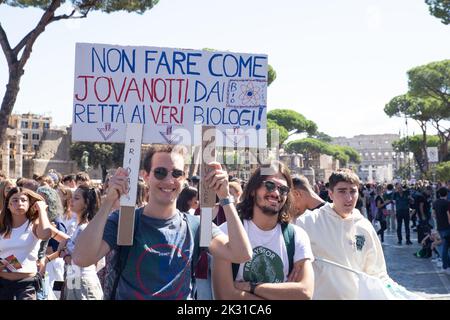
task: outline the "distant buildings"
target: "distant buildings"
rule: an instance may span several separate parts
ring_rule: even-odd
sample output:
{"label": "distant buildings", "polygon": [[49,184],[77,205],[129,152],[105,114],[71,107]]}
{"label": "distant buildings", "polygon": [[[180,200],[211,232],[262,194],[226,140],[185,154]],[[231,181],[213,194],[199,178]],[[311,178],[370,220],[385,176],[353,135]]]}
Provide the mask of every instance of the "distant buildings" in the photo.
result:
{"label": "distant buildings", "polygon": [[362,161],[357,167],[357,173],[363,181],[377,181],[381,182],[386,181],[392,181],[393,178],[396,171],[403,162],[404,157],[403,153],[397,153],[392,146],[392,142],[400,139],[399,134],[378,134],[374,135],[358,135],[351,138],[341,137],[333,138],[332,143],[338,145],[351,147],[358,151],[361,157]]}

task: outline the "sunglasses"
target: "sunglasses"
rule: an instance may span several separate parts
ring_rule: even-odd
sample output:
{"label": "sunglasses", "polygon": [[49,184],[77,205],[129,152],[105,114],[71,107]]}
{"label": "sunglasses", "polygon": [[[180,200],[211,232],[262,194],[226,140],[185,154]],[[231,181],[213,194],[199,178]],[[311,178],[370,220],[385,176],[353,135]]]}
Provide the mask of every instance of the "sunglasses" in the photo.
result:
{"label": "sunglasses", "polygon": [[184,171],[179,169],[173,169],[172,171],[168,171],[166,168],[162,167],[158,167],[152,170],[156,179],[161,180],[162,180],[167,177],[168,173],[171,172],[172,177],[176,179],[180,178],[180,177],[184,176]]}
{"label": "sunglasses", "polygon": [[288,186],[280,185],[277,186],[275,182],[271,181],[263,181],[263,183],[265,187],[268,192],[272,192],[276,190],[277,188],[281,196],[285,196],[290,192],[290,188]]}

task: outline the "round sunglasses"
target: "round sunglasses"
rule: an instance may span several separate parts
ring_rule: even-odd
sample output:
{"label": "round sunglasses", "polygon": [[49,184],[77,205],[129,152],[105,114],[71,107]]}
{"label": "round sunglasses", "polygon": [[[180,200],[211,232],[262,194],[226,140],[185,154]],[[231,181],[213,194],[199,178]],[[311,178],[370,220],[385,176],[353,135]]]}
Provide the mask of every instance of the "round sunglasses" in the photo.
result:
{"label": "round sunglasses", "polygon": [[167,170],[169,169],[162,167],[158,167],[152,170],[156,179],[161,180],[165,179],[169,173],[170,171],[172,176],[172,177],[176,179],[180,178],[180,177],[184,176],[184,171],[179,169],[174,169],[171,171]]}
{"label": "round sunglasses", "polygon": [[290,192],[290,188],[288,186],[280,185],[277,186],[275,182],[271,181],[264,181],[262,182],[268,192],[272,192],[276,190],[277,188],[281,196],[285,196]]}

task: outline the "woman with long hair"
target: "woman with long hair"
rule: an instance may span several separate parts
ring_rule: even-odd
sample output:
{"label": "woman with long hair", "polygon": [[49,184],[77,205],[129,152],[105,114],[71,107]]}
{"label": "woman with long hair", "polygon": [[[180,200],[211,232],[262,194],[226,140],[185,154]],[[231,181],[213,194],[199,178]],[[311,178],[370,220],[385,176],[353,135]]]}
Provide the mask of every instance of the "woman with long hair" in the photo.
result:
{"label": "woman with long hair", "polygon": [[0,217],[0,300],[36,300],[36,291],[41,283],[37,265],[38,255],[41,240],[46,240],[50,238],[54,238],[58,241],[64,240],[63,234],[51,225],[47,215],[47,206],[43,198],[33,191],[19,187],[15,187],[10,190],[5,199]]}
{"label": "woman with long hair", "polygon": [[87,267],[81,267],[73,264],[71,256],[74,249],[78,237],[82,231],[86,228],[89,221],[93,219],[99,208],[100,204],[100,192],[95,188],[91,188],[81,184],[74,192],[70,205],[72,212],[76,214],[78,225],[72,237],[67,243],[67,245],[62,252],[62,256],[67,266],[67,273],[64,291],[66,300],[103,300],[103,291],[97,274],[96,265],[94,264]]}

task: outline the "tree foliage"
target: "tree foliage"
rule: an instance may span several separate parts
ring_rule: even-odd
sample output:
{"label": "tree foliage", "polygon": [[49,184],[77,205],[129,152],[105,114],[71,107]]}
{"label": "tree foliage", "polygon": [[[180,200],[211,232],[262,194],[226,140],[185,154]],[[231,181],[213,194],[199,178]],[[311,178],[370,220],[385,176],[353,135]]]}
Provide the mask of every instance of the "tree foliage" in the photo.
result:
{"label": "tree foliage", "polygon": [[430,13],[437,18],[441,19],[441,22],[446,25],[450,24],[450,0],[425,0],[426,4],[428,4]]}
{"label": "tree foliage", "polygon": [[447,182],[445,181],[450,181],[450,161],[445,161],[447,162],[442,162],[437,165],[436,168],[436,178],[440,181]]}
{"label": "tree foliage", "polygon": [[158,3],[158,0],[144,0],[140,1],[130,0],[71,0],[73,8],[65,13],[57,14],[56,11],[67,1],[61,0],[0,0],[0,5],[4,4],[16,7],[25,8],[31,7],[43,9],[43,13],[37,25],[14,46],[12,46],[4,29],[0,22],[0,45],[7,62],[9,75],[5,93],[1,104],[0,113],[0,141],[4,140],[9,118],[13,110],[20,88],[20,80],[24,73],[24,68],[31,55],[32,50],[35,43],[38,38],[45,30],[48,25],[61,20],[86,18],[90,11],[99,11],[109,13],[117,11],[123,11],[141,13],[152,8]]}
{"label": "tree foliage", "polygon": [[284,127],[288,131],[297,130],[297,133],[304,132],[308,133],[308,135],[314,135],[317,131],[317,125],[312,121],[307,119],[301,114],[293,110],[285,109],[277,109],[267,112],[267,119],[276,122],[280,126]]}
{"label": "tree foliage", "polygon": [[409,89],[407,93],[393,98],[384,108],[385,113],[390,117],[395,116],[409,118],[415,120],[420,126],[422,133],[422,142],[423,165],[419,168],[423,174],[428,171],[428,160],[426,156],[427,136],[427,125],[431,124],[437,131],[440,142],[439,145],[439,156],[440,160],[446,159],[448,152],[448,144],[450,141],[450,129],[449,125],[450,115],[450,60],[444,60],[413,68],[407,72]]}
{"label": "tree foliage", "polygon": [[277,75],[275,70],[269,63],[268,68],[268,86],[270,86],[272,82],[276,79]]}
{"label": "tree foliage", "polygon": [[289,153],[290,152],[300,153],[304,155],[306,159],[316,156],[320,154],[324,154],[329,155],[338,160],[344,166],[350,162],[357,163],[361,163],[361,158],[358,152],[354,149],[350,147],[346,146],[332,145],[318,139],[309,137],[307,138],[296,140],[288,143],[286,149]]}
{"label": "tree foliage", "polygon": [[406,137],[395,141],[392,144],[393,148],[398,152],[412,152],[416,163],[422,175],[426,175],[428,171],[425,166],[426,151],[426,147],[434,147],[439,146],[439,138],[436,136],[427,136],[426,141],[425,150],[423,147],[424,142],[423,135],[415,135],[410,137]]}
{"label": "tree foliage", "polygon": [[277,148],[278,147],[280,147],[285,142],[288,137],[288,132],[285,127],[279,125],[274,121],[268,118],[267,123],[267,142],[269,146],[274,147],[276,146],[272,144],[272,133],[275,129],[278,133],[278,139],[279,139]]}
{"label": "tree foliage", "polygon": [[82,165],[81,158],[84,151],[89,151],[89,165],[94,168],[100,167],[102,171],[102,175],[103,181],[107,174],[107,170],[112,167],[116,167],[122,165],[124,151],[124,144],[120,143],[102,143],[82,142],[78,142],[72,144],[70,148],[70,154],[71,158],[75,160],[80,168]]}

